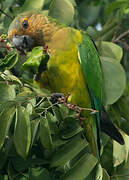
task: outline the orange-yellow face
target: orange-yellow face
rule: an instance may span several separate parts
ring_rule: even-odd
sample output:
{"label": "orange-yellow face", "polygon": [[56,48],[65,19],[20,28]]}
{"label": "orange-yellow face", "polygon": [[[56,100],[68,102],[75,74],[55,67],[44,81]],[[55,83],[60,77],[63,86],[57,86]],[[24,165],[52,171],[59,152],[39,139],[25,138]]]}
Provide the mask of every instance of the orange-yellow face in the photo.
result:
{"label": "orange-yellow face", "polygon": [[[13,42],[15,46],[20,46],[22,44],[22,40],[25,40],[27,44],[33,41],[33,44],[38,45],[44,45],[44,37],[43,30],[48,22],[48,19],[42,14],[41,13],[27,12],[28,13],[24,13],[15,18],[13,22],[11,24],[8,31],[8,36]],[[19,37],[19,41],[18,43],[18,39]]]}

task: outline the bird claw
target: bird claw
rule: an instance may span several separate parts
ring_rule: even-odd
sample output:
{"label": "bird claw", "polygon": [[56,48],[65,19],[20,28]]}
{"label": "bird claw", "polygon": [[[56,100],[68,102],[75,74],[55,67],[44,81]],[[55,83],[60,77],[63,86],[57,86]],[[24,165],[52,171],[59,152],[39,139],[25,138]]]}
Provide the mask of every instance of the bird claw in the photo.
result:
{"label": "bird claw", "polygon": [[62,99],[66,98],[65,97],[63,93],[52,93],[50,97],[50,101],[53,103],[55,103]]}

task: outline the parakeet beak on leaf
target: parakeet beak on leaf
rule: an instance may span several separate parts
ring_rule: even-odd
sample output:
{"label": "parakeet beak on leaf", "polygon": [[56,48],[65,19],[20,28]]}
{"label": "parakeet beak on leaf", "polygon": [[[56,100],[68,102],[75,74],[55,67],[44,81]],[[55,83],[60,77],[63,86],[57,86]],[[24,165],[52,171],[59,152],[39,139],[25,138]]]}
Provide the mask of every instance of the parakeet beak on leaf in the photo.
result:
{"label": "parakeet beak on leaf", "polygon": [[25,49],[26,50],[30,51],[34,46],[34,39],[33,39],[28,35],[17,35],[12,37],[12,41],[14,45],[14,47],[16,47],[19,51],[20,49],[20,51]]}

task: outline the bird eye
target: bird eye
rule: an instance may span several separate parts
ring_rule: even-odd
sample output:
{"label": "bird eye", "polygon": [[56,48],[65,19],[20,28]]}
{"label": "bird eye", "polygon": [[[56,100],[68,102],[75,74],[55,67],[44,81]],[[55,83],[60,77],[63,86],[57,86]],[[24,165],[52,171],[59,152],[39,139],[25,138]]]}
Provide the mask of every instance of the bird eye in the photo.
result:
{"label": "bird eye", "polygon": [[27,29],[29,25],[28,20],[24,20],[22,23],[24,29]]}

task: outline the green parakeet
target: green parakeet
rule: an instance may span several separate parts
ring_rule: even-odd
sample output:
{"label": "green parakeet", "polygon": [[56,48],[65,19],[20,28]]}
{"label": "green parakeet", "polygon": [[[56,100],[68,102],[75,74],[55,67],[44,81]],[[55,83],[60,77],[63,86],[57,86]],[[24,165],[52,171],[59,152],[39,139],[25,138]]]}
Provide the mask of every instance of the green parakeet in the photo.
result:
{"label": "green parakeet", "polygon": [[121,144],[125,144],[122,136],[109,119],[107,114],[104,109],[102,103],[102,87],[103,77],[102,73],[100,60],[95,46],[93,42],[90,38],[85,32],[69,27],[59,24],[57,21],[38,12],[26,12],[17,16],[11,24],[9,28],[8,35],[17,49],[24,49],[24,48],[29,50],[36,46],[47,46],[50,54],[50,57],[47,63],[47,69],[43,71],[40,78],[37,82],[41,87],[48,89],[53,93],[62,93],[66,95],[70,94],[68,101],[71,103],[84,108],[91,108],[97,111],[94,115],[87,111],[82,111],[81,116],[85,117],[83,124],[86,136],[90,143],[94,154],[97,156],[100,150],[100,130],[102,130],[110,136]]}

